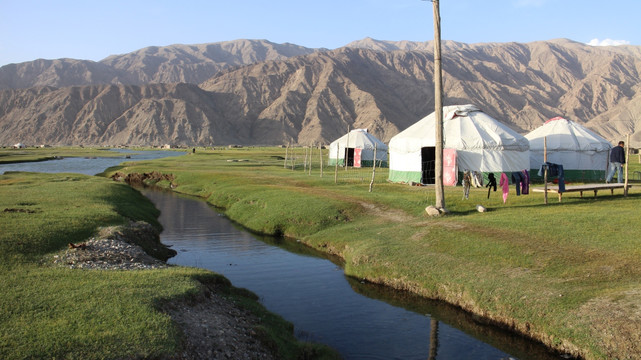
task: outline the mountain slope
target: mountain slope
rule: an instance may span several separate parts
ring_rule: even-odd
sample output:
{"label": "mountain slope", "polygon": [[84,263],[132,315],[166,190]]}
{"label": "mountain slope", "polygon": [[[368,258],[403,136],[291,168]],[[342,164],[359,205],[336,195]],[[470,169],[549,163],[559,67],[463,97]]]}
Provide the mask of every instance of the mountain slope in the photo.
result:
{"label": "mountain slope", "polygon": [[291,44],[278,44],[263,40],[238,40],[226,42],[192,45],[174,45],[162,47],[149,47],[127,54],[110,56],[100,62],[116,70],[131,74],[138,84],[151,83],[173,83],[182,82],[198,84],[222,70],[229,67],[245,65],[270,60],[282,60],[290,57],[309,54],[318,50]]}
{"label": "mountain slope", "polygon": [[216,110],[216,100],[195,85],[185,84],[155,84],[142,86],[124,85],[109,85],[61,88],[35,88],[23,90],[12,90],[0,92],[0,108],[9,110],[0,114],[1,119],[14,118],[21,120],[0,122],[1,143],[14,138],[27,139],[28,143],[60,145],[68,144],[131,145],[162,145],[166,143],[189,145],[193,144],[212,145],[233,138],[233,129]]}
{"label": "mountain slope", "polygon": [[184,82],[197,84],[209,78],[225,68],[250,64],[267,60],[277,60],[312,53],[323,49],[311,49],[291,44],[278,44],[263,40],[238,40],[225,42],[193,45],[174,45],[162,47],[149,47],[127,54],[110,56],[98,62],[72,59],[42,60],[43,59],[0,67],[0,89],[16,89],[43,86],[63,87],[70,86],[118,84],[141,85],[151,83],[171,83]]}
{"label": "mountain slope", "polygon": [[104,64],[86,60],[66,59],[47,60],[39,59],[34,61],[17,64],[11,64],[0,67],[0,90],[9,89],[19,89],[44,86],[61,87],[80,85],[117,83],[131,82],[127,74]]}
{"label": "mountain slope", "polygon": [[[215,75],[199,84],[84,86],[58,89],[47,87],[0,91],[0,144],[24,143],[79,144],[183,144],[187,145],[240,144],[327,143],[344,134],[348,129],[365,128],[384,141],[433,111],[433,54],[429,43],[387,42],[366,39],[332,51],[312,51],[308,54],[283,58],[300,50],[293,45],[291,54],[281,50],[272,53],[267,45],[261,53],[257,44],[250,42],[230,42],[226,51],[232,58],[210,58],[212,63],[236,64],[254,62],[248,65],[219,68]],[[471,44],[446,42],[443,51],[445,105],[474,103],[487,113],[522,133],[529,132],[551,117],[560,116],[587,125],[614,143],[630,132],[637,144],[641,145],[641,80],[641,52],[638,47],[594,47],[562,39],[547,42]],[[197,78],[199,60],[211,45],[175,46],[171,49],[148,48],[135,55],[131,54],[105,59],[113,78],[123,79],[129,76],[165,81]],[[156,64],[149,59],[163,58]],[[258,61],[271,56],[273,60]]]}
{"label": "mountain slope", "polygon": [[[276,63],[257,64],[221,74],[202,84],[203,89],[214,92],[232,93],[246,99],[251,109],[241,115],[250,118],[279,118],[299,133],[299,143],[334,139],[349,128],[367,127],[385,142],[396,133],[433,111],[433,57],[431,51],[377,51],[348,47],[329,52],[324,52]],[[469,45],[452,43],[443,59],[445,104],[475,103],[488,113],[522,133],[532,130],[548,119],[560,115],[583,124],[640,96],[641,57],[630,56],[605,48],[594,48],[567,41],[549,42]],[[627,129],[639,129],[633,117],[617,111],[617,121],[628,124]],[[282,109],[296,99],[298,111]],[[596,131],[600,132],[600,122],[591,122]],[[618,135],[608,132],[613,139]]]}

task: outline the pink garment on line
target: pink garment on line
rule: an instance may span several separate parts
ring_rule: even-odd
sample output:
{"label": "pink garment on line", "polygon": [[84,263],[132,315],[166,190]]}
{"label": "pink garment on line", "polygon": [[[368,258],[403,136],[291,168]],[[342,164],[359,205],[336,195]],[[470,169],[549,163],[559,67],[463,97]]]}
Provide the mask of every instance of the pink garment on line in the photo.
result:
{"label": "pink garment on line", "polygon": [[505,204],[509,193],[509,181],[507,175],[504,173],[502,173],[500,179],[499,185],[502,189],[503,195],[503,201]]}

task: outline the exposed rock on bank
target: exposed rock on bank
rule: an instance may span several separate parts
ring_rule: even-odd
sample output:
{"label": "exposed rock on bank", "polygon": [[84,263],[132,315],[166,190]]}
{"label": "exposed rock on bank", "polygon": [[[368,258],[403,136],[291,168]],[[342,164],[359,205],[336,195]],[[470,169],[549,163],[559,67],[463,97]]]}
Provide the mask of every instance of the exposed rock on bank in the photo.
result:
{"label": "exposed rock on bank", "polygon": [[118,269],[146,269],[167,267],[166,260],[177,253],[159,242],[159,233],[154,227],[147,223],[141,221],[131,222],[125,226],[113,226],[102,229],[97,236],[83,243],[77,244],[70,243],[69,248],[64,254],[54,256],[54,263],[72,268],[111,270]]}
{"label": "exposed rock on bank", "polygon": [[167,181],[172,182],[175,178],[173,174],[163,174],[156,171],[151,171],[153,172],[140,174],[141,173],[134,173],[126,174],[119,172],[114,173],[111,177],[114,181],[123,181],[131,185],[143,185],[149,183],[156,183],[163,180]]}
{"label": "exposed rock on bank", "polygon": [[[223,286],[231,287],[228,282],[224,284],[204,284],[201,295],[164,304],[163,309],[181,329],[184,336],[182,350],[170,359],[275,359],[270,347],[260,340],[260,320],[250,312],[240,308],[224,295]],[[106,270],[132,270],[165,268],[169,266],[165,261],[177,253],[160,243],[158,230],[146,222],[131,222],[127,225],[107,227],[96,236],[83,243],[70,243],[68,249],[62,254],[54,256],[54,264],[72,268]]]}
{"label": "exposed rock on bank", "polygon": [[220,287],[205,284],[206,287],[200,297],[192,301],[186,300],[169,304],[164,309],[179,326],[184,334],[183,350],[176,358],[183,359],[205,360],[209,359],[270,360],[276,358],[266,344],[261,340],[260,320],[248,311],[239,308],[233,302],[222,296]]}
{"label": "exposed rock on bank", "polygon": [[82,244],[70,244],[70,249],[62,255],[56,256],[54,263],[68,266],[72,268],[109,270],[121,269],[122,270],[145,269],[162,268],[168,266],[165,262],[154,258],[145,253],[140,246],[130,244],[122,240],[115,238],[94,238]]}

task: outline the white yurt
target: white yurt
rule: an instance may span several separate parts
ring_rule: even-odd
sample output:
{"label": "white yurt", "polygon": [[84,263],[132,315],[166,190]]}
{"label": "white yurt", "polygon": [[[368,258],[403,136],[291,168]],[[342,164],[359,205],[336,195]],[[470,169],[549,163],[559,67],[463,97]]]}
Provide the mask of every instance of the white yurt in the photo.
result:
{"label": "white yurt", "polygon": [[375,155],[377,167],[387,167],[387,158],[388,146],[367,131],[367,129],[353,129],[345,135],[331,143],[329,147],[329,165],[336,165],[345,166],[343,165],[358,167],[369,167],[373,166]]}
{"label": "white yurt", "polygon": [[592,131],[575,122],[560,117],[556,117],[546,121],[543,125],[524,136],[530,141],[530,155],[531,177],[538,179],[538,173],[544,161],[544,141],[547,149],[547,162],[563,165],[565,181],[599,181],[606,180],[609,152],[612,147],[609,141]]}
{"label": "white yurt", "polygon": [[[491,172],[498,176],[502,172],[509,173],[530,169],[529,144],[527,139],[497,120],[486,114],[473,104],[464,105],[444,106],[443,111],[444,164],[444,184],[455,185],[458,181],[455,177],[466,170],[481,172],[487,179],[487,174]],[[427,184],[434,184],[436,113],[432,113],[393,137],[389,144],[389,180],[395,182],[413,182]]]}

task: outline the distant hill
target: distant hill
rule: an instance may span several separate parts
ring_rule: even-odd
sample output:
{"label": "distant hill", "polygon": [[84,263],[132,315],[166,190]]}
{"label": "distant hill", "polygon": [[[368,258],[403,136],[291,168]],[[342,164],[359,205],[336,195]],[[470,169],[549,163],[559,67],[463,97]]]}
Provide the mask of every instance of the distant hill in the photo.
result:
{"label": "distant hill", "polygon": [[[214,44],[150,47],[128,54],[109,57],[97,63],[79,60],[39,60],[0,67],[0,104],[0,143],[109,145],[132,144],[160,145],[165,143],[202,146],[233,144],[253,145],[329,143],[350,129],[366,128],[384,142],[433,111],[433,43],[379,41],[367,38],[335,50],[305,48],[289,44],[280,45],[261,40],[241,40]],[[563,39],[542,42],[466,44],[447,41],[443,43],[444,105],[472,103],[519,132],[526,133],[550,118],[560,116],[586,125],[613,142],[632,134],[634,146],[641,146],[641,46],[593,47]]]}

